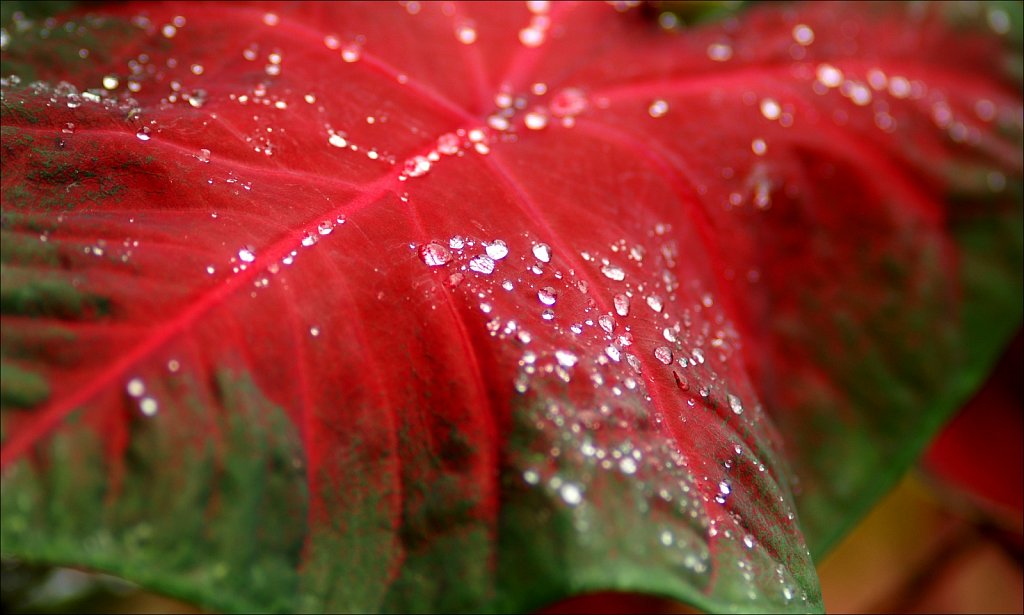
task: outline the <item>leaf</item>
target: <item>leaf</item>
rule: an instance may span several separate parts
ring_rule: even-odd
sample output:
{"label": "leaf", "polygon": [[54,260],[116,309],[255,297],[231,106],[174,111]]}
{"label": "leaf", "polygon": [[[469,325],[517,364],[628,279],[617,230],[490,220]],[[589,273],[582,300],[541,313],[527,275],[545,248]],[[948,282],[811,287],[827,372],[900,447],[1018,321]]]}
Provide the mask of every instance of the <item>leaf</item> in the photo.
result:
{"label": "leaf", "polygon": [[821,554],[908,465],[941,422],[981,378],[1021,319],[1021,97],[998,35],[1008,14],[916,5],[763,7],[716,25],[668,32],[636,13],[598,4],[222,4],[110,6],[41,26],[15,20],[5,45],[3,95],[3,555],[96,568],[221,611],[527,610],[578,592],[617,590],[667,595],[707,610],[800,611],[822,609],[810,551]]}

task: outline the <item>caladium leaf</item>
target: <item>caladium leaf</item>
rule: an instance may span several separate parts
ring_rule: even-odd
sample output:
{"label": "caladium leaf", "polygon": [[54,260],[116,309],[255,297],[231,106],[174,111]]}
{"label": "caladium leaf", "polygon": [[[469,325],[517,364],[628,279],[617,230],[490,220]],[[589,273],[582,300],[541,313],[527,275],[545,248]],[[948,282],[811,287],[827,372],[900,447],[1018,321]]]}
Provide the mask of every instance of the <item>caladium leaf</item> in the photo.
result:
{"label": "caladium leaf", "polygon": [[115,5],[39,25],[17,20],[3,38],[3,125],[3,553],[106,570],[174,595],[222,610],[523,610],[574,593],[612,589],[669,595],[708,610],[804,611],[822,608],[810,550],[823,551],[893,479],[980,377],[1020,318],[1021,100],[1000,36],[1007,12],[972,15],[921,5],[770,7],[688,31],[667,30],[639,12],[598,3],[501,5],[405,3]]}

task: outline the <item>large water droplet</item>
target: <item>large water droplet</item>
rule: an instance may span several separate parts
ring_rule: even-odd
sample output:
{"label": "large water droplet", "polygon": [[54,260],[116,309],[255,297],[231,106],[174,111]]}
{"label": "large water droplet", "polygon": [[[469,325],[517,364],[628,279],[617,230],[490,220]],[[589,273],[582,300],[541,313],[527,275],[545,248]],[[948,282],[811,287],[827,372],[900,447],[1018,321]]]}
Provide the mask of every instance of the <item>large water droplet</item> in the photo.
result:
{"label": "large water droplet", "polygon": [[736,396],[732,394],[728,394],[727,397],[730,408],[736,415],[742,414],[743,410],[742,401]]}
{"label": "large water droplet", "polygon": [[557,297],[557,293],[553,287],[544,287],[537,292],[538,298],[544,305],[550,306],[555,304]]}
{"label": "large water droplet", "polygon": [[601,270],[602,274],[609,279],[616,281],[622,281],[625,277],[625,273],[622,268],[611,264],[601,266]]}
{"label": "large water droplet", "polygon": [[440,244],[435,242],[431,242],[421,246],[419,253],[423,262],[427,265],[433,267],[443,266],[449,262],[451,258],[451,254],[447,248]]}
{"label": "large water droplet", "polygon": [[538,243],[533,246],[532,251],[534,256],[540,261],[546,263],[550,262],[551,256],[551,249],[546,243]]}
{"label": "large water droplet", "polygon": [[605,314],[598,317],[598,322],[601,328],[608,333],[612,333],[615,325],[614,320],[611,315]]}
{"label": "large water droplet", "polygon": [[568,351],[562,350],[556,350],[555,355],[556,359],[561,366],[566,367],[573,367],[578,361],[578,357],[574,354]]}
{"label": "large water droplet", "polygon": [[485,275],[490,275],[494,270],[495,264],[491,257],[484,255],[480,255],[470,260],[469,267],[472,271]]}
{"label": "large water droplet", "polygon": [[508,255],[509,251],[506,244],[503,240],[495,240],[487,245],[485,249],[486,252],[489,257],[494,260],[499,260],[504,258]]}

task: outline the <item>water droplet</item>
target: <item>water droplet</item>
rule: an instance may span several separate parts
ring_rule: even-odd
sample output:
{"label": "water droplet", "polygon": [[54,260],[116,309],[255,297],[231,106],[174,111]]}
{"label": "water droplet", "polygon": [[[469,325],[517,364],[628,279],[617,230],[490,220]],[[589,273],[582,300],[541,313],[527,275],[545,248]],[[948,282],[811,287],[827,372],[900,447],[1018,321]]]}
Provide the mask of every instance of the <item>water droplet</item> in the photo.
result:
{"label": "water droplet", "polygon": [[474,43],[477,39],[477,32],[471,24],[465,23],[456,27],[456,37],[462,44],[469,45]]}
{"label": "water droplet", "polygon": [[463,237],[457,235],[450,238],[449,243],[449,248],[458,250],[461,249],[465,246],[465,241]]}
{"label": "water droplet", "polygon": [[549,308],[545,308],[541,313],[542,320],[550,321],[555,318],[555,314],[553,310]]}
{"label": "water droplet", "polygon": [[347,146],[347,142],[345,138],[340,135],[336,133],[332,133],[328,139],[328,143],[333,146],[339,148],[343,148]]}
{"label": "water droplet", "polygon": [[792,37],[799,45],[808,46],[814,42],[815,35],[813,29],[804,24],[797,24],[792,30]]}
{"label": "water droplet", "polygon": [[506,257],[509,252],[506,243],[502,240],[498,239],[488,244],[485,249],[486,252],[489,257],[494,260],[500,260]]}
{"label": "water droplet", "polygon": [[146,126],[143,126],[137,131],[136,136],[139,140],[143,141],[147,141],[151,139],[151,134],[152,132],[150,128]]}
{"label": "water droplet", "polygon": [[734,414],[739,415],[743,413],[743,406],[740,398],[732,394],[728,394],[727,398],[730,408]]}
{"label": "water droplet", "polygon": [[108,90],[113,90],[117,88],[119,84],[119,80],[116,76],[112,75],[108,75],[103,77],[102,82],[103,87]]}
{"label": "water droplet", "polygon": [[608,333],[612,333],[614,329],[615,324],[614,320],[611,315],[606,314],[599,316],[598,321],[599,325],[604,331]]}
{"label": "water droplet", "polygon": [[200,162],[205,163],[209,163],[211,155],[210,150],[203,148],[196,157]]}
{"label": "water droplet", "polygon": [[766,119],[773,120],[778,119],[781,113],[781,108],[775,100],[771,98],[765,98],[760,101],[760,109],[761,113]]}
{"label": "water droplet", "polygon": [[653,294],[646,297],[646,302],[649,307],[654,311],[660,313],[663,308],[663,303],[661,297]]}
{"label": "water droplet", "polygon": [[64,134],[74,134],[75,130],[75,124],[68,121],[60,131]]}
{"label": "water droplet", "polygon": [[[674,379],[678,388],[682,391],[688,391],[690,388],[689,384],[685,377],[681,376],[678,372],[674,371],[673,372]],[[682,363],[686,359],[681,359],[680,362]]]}
{"label": "water droplet", "polygon": [[328,235],[332,233],[334,229],[333,223],[328,220],[320,222],[317,228],[319,235],[323,236]]}
{"label": "water droplet", "polygon": [[630,300],[625,294],[618,294],[613,297],[613,302],[617,315],[624,317],[628,315],[630,306]]}
{"label": "water droplet", "polygon": [[663,329],[663,336],[666,341],[674,343],[678,340],[677,339],[675,332],[672,328],[667,327]]}
{"label": "water droplet", "polygon": [[347,63],[353,63],[359,60],[361,55],[361,48],[356,43],[350,43],[345,45],[341,52],[342,59]]}
{"label": "water droplet", "polygon": [[553,115],[557,117],[571,117],[577,115],[586,109],[588,102],[586,96],[583,91],[577,88],[566,88],[554,96],[550,104],[550,108]]}
{"label": "water droplet", "polygon": [[133,397],[141,397],[145,392],[145,387],[143,381],[138,378],[133,378],[126,384],[126,390],[129,395]]}
{"label": "water droplet", "polygon": [[669,108],[668,103],[664,100],[659,99],[651,103],[648,109],[649,115],[654,118],[659,118],[665,115]]}
{"label": "water droplet", "polygon": [[733,52],[731,45],[720,43],[715,43],[708,46],[707,51],[708,56],[712,61],[723,62],[727,61],[732,58]]}
{"label": "water droplet", "polygon": [[310,335],[314,337],[318,337],[320,333],[320,331],[319,327],[315,326],[311,326],[309,329]]}
{"label": "water droplet", "polygon": [[557,298],[557,294],[554,288],[549,286],[550,287],[545,287],[539,290],[537,294],[538,298],[542,304],[549,306],[554,305]]}
{"label": "water droplet", "polygon": [[172,38],[176,35],[177,29],[173,25],[169,24],[165,24],[161,30],[162,35],[167,38]]}
{"label": "water droplet", "polygon": [[626,456],[622,459],[619,464],[620,469],[624,474],[631,475],[635,473],[637,469],[637,465],[635,460],[631,457]]}
{"label": "water droplet", "polygon": [[759,156],[763,155],[766,151],[766,142],[762,139],[759,138],[752,141],[751,148],[754,153]]}
{"label": "water droplet", "polygon": [[494,270],[495,264],[491,257],[484,255],[480,255],[470,260],[469,267],[472,271],[485,275],[490,275]]}
{"label": "water droplet", "polygon": [[529,484],[534,485],[538,484],[540,478],[537,472],[532,470],[527,470],[523,472],[523,478],[525,482]]}
{"label": "water droplet", "polygon": [[427,265],[433,267],[443,266],[449,262],[451,258],[449,250],[439,243],[431,242],[421,246],[419,252],[421,260]]}
{"label": "water droplet", "polygon": [[140,402],[140,411],[145,415],[151,417],[158,413],[158,404],[154,398],[150,397],[144,397]]}
{"label": "water droplet", "polygon": [[730,484],[726,481],[721,481],[719,484],[719,492],[723,495],[728,496],[731,492],[731,488]]}
{"label": "water droplet", "polygon": [[255,259],[255,254],[252,248],[247,246],[239,249],[238,253],[238,257],[242,262],[249,263],[253,262]]}
{"label": "water droplet", "polygon": [[167,369],[172,373],[177,373],[180,369],[180,363],[175,359],[170,359],[167,363]]}
{"label": "water droplet", "polygon": [[619,349],[614,346],[609,346],[605,348],[605,354],[612,360],[616,362],[620,361],[621,357],[621,353]]}
{"label": "water droplet", "polygon": [[519,39],[522,44],[527,47],[537,47],[543,44],[545,36],[544,31],[538,28],[532,26],[530,27],[524,28],[519,31]]}
{"label": "water droplet", "polygon": [[546,263],[550,262],[551,256],[551,248],[547,244],[541,243],[533,245],[532,249],[533,255],[540,261]]}
{"label": "water droplet", "polygon": [[318,242],[317,236],[309,232],[304,232],[303,237],[301,241],[301,245],[305,247],[310,247],[314,245]]}
{"label": "water droplet", "polygon": [[662,346],[655,349],[654,356],[663,364],[668,365],[672,363],[673,359],[673,353],[668,347]]}
{"label": "water droplet", "polygon": [[270,26],[276,26],[279,22],[279,17],[277,14],[270,12],[263,14],[263,21],[265,25]]}
{"label": "water droplet", "polygon": [[556,350],[555,355],[558,364],[564,367],[573,367],[578,361],[578,357],[574,354],[568,351],[562,350]]}
{"label": "water droplet", "polygon": [[622,281],[625,277],[625,273],[623,269],[614,265],[609,264],[601,266],[601,270],[602,274],[609,279],[616,281]]}
{"label": "water droplet", "polygon": [[548,125],[548,118],[546,113],[538,110],[528,112],[524,116],[524,123],[527,128],[531,130],[542,130]]}
{"label": "water droplet", "polygon": [[418,177],[424,175],[430,170],[432,163],[426,156],[418,155],[408,159],[405,163],[404,172],[407,177]]}
{"label": "water droplet", "polygon": [[579,486],[572,483],[565,483],[560,487],[559,492],[563,500],[570,506],[574,507],[578,505],[582,502],[582,492]]}
{"label": "water droplet", "polygon": [[842,71],[835,67],[829,64],[820,64],[816,70],[816,77],[818,81],[828,88],[833,88],[838,87],[842,84],[844,77]]}

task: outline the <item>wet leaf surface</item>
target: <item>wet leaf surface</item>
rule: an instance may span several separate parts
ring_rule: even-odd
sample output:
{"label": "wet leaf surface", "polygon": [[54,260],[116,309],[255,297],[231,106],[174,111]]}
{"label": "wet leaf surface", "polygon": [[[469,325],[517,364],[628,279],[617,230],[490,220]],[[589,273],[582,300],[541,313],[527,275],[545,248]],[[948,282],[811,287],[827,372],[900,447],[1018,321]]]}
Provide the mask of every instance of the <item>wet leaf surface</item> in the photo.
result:
{"label": "wet leaf surface", "polygon": [[838,538],[913,459],[935,429],[975,386],[1021,319],[1021,98],[1006,37],[1012,15],[999,8],[875,5],[770,7],[684,31],[606,4],[459,5],[407,3],[117,5],[40,24],[17,18],[3,34],[3,89],[3,548],[5,556],[93,567],[222,610],[523,610],[581,592],[619,590],[666,595],[708,610],[806,611],[822,608],[812,560]]}

